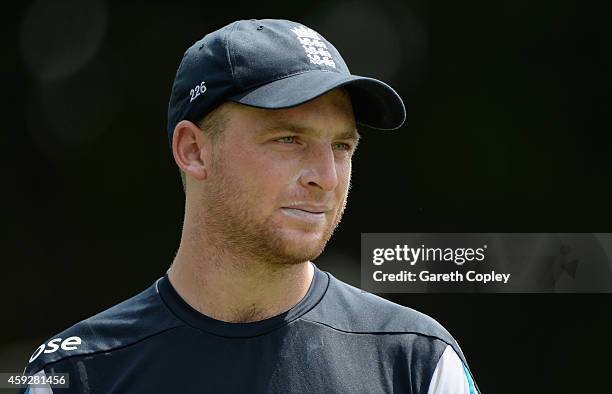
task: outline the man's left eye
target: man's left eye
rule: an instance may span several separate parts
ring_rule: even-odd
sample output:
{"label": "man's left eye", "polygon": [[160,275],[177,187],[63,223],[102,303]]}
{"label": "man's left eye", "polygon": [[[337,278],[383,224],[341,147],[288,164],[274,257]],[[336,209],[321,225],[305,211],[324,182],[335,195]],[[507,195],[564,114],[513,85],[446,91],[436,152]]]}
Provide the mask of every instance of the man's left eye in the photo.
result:
{"label": "man's left eye", "polygon": [[338,142],[333,144],[334,149],[341,150],[350,150],[351,148],[351,146],[349,144],[343,143]]}

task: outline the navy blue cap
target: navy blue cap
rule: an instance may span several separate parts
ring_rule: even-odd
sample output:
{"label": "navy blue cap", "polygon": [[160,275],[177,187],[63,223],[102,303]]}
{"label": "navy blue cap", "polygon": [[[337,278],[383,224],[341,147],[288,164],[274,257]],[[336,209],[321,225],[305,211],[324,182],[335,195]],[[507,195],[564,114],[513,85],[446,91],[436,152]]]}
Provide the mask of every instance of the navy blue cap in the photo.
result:
{"label": "navy blue cap", "polygon": [[268,109],[290,108],[304,103],[340,86],[346,88],[351,98],[356,121],[369,127],[388,130],[400,128],[406,117],[404,104],[399,96],[390,86],[376,79],[352,75],[336,48],[315,31],[298,23],[285,20],[264,19],[234,22],[205,36],[186,51],[176,74],[172,89],[168,111],[168,136],[171,145],[175,125],[182,120],[198,121],[223,102],[232,101],[251,106]]}

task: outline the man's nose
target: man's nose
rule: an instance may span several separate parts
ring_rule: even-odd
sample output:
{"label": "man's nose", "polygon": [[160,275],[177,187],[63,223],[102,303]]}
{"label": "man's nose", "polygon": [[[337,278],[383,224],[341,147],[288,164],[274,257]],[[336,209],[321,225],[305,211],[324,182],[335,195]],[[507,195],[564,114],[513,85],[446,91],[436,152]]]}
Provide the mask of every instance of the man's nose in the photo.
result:
{"label": "man's nose", "polygon": [[300,176],[300,183],[307,188],[318,188],[327,191],[334,190],[338,184],[338,177],[334,152],[330,145],[319,145],[309,147],[303,161],[303,165],[302,172]]}

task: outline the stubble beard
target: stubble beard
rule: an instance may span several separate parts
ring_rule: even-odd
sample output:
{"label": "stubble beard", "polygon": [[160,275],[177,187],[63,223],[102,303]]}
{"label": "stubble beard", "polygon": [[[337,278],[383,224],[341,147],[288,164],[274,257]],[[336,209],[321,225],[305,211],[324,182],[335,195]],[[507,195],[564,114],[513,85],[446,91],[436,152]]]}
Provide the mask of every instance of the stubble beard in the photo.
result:
{"label": "stubble beard", "polygon": [[235,176],[227,171],[222,159],[216,160],[215,171],[215,181],[208,185],[206,195],[203,199],[202,204],[205,226],[204,232],[214,246],[217,253],[236,255],[241,257],[238,268],[256,268],[251,266],[255,262],[263,263],[271,268],[279,269],[315,259],[321,254],[340,222],[345,209],[348,196],[347,192],[331,224],[323,232],[317,243],[311,241],[307,244],[294,240],[287,240],[283,233],[270,217],[264,220],[257,220],[257,205],[249,200],[249,194],[244,192]]}

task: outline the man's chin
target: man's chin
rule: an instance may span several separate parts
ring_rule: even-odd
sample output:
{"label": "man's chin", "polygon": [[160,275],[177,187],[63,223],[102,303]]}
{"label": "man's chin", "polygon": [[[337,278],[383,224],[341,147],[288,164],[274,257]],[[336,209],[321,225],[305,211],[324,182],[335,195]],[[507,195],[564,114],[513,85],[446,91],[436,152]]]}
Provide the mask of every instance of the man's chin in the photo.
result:
{"label": "man's chin", "polygon": [[286,233],[281,242],[283,247],[278,248],[279,253],[279,257],[284,256],[284,259],[289,263],[295,264],[316,259],[323,251],[328,241],[324,235],[320,233],[303,233],[298,237]]}

